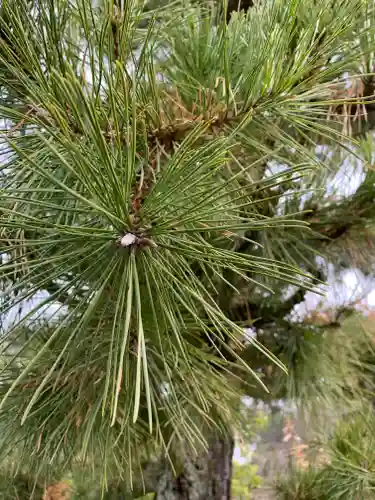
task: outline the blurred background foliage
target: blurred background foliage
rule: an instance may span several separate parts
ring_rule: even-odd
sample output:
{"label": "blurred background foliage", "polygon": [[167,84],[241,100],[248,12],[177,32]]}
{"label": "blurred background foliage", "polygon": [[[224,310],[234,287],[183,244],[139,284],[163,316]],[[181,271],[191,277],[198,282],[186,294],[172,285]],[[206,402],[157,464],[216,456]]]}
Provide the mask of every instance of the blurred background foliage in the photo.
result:
{"label": "blurred background foliage", "polygon": [[[373,313],[360,307],[367,300],[374,276],[375,123],[374,80],[375,29],[373,1],[361,0],[283,0],[248,2],[244,13],[236,5],[199,2],[37,1],[6,0],[0,5],[0,96],[2,164],[0,169],[1,297],[0,452],[3,466],[0,487],[4,498],[71,496],[78,498],[140,497],[149,464],[172,462],[179,476],[192,452],[199,456],[213,435],[236,434],[237,442],[259,447],[267,427],[279,437],[282,463],[276,490],[282,500],[367,499],[373,495],[373,445],[374,338]],[[261,463],[234,464],[232,485],[237,496],[254,495],[265,483]],[[362,278],[350,296],[340,287],[333,307],[318,303],[311,309],[312,297],[328,294],[347,272]]]}

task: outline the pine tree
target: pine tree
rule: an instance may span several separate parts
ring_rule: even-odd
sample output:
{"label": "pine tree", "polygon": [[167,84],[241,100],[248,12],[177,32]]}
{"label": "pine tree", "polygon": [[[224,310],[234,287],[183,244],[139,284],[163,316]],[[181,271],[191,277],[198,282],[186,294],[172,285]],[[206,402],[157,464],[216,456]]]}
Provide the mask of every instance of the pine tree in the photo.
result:
{"label": "pine tree", "polygon": [[[154,490],[156,499],[230,499],[233,430],[241,423],[240,401],[243,395],[264,399],[291,398],[310,411],[358,404],[366,386],[362,360],[365,338],[355,342],[337,334],[340,317],[323,327],[296,321],[292,313],[307,293],[326,281],[324,261],[333,263],[337,271],[354,265],[371,274],[373,263],[375,173],[373,163],[375,17],[371,0],[278,0],[223,4],[180,1],[160,6],[134,0],[2,0],[0,18],[0,55],[1,115],[3,119],[0,218],[1,242],[1,336],[0,433],[2,459],[14,460],[32,476],[51,483],[72,470],[82,467],[103,494],[121,482],[131,496]],[[348,174],[361,185],[348,195],[338,188]]]}

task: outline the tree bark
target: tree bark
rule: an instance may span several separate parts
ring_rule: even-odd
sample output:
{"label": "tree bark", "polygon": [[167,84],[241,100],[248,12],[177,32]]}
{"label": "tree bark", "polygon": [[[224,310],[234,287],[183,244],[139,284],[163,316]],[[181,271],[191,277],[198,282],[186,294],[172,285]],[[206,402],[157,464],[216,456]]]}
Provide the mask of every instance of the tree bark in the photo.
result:
{"label": "tree bark", "polygon": [[228,1],[227,12],[227,16],[226,20],[228,24],[230,20],[232,12],[234,12],[244,10],[246,13],[251,6],[252,8],[254,4],[254,0],[230,0]]}
{"label": "tree bark", "polygon": [[154,499],[157,500],[231,500],[232,465],[234,446],[234,441],[232,437],[224,438],[217,438],[211,442],[208,452],[201,456],[191,461],[188,457],[184,461],[184,469],[181,475],[174,477],[171,469],[166,469],[159,478]]}

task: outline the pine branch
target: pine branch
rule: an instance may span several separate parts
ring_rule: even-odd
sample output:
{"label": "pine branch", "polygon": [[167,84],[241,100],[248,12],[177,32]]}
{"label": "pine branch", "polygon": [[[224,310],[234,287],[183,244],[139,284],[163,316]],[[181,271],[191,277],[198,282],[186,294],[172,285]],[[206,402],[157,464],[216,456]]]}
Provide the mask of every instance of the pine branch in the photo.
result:
{"label": "pine branch", "polygon": [[[245,387],[256,386],[264,395],[264,380],[286,369],[277,354],[295,369],[298,396],[304,393],[306,380],[300,372],[305,352],[312,367],[323,344],[312,328],[299,325],[298,333],[285,317],[306,290],[313,290],[318,277],[311,263],[313,234],[300,207],[302,191],[285,207],[279,202],[322,168],[314,149],[324,133],[327,143],[341,145],[348,138],[327,120],[332,101],[332,84],[367,52],[357,45],[357,33],[364,34],[367,19],[355,0],[329,3],[329,8],[312,1],[308,20],[298,1],[261,2],[245,16],[232,16],[231,22],[218,24],[216,14],[194,4],[159,18],[160,25],[149,21],[147,33],[139,27],[146,14],[129,0],[123,12],[113,12],[113,2],[105,3],[105,10],[93,9],[87,0],[72,3],[41,0],[35,10],[15,0],[2,3],[8,17],[0,20],[8,41],[0,46],[1,84],[7,93],[0,110],[13,127],[1,136],[8,147],[6,163],[1,168],[0,222],[7,241],[1,245],[2,315],[44,290],[50,295],[4,332],[1,344],[5,366],[1,376],[0,391],[1,452],[5,455],[21,442],[30,469],[50,473],[74,466],[78,456],[105,470],[103,476],[122,475],[130,484],[132,473],[149,453],[170,455],[172,449],[190,449],[204,445],[213,430],[221,430],[237,421],[233,411]],[[266,347],[252,338],[254,364],[243,361],[244,326],[229,315],[233,300],[243,290],[251,294],[249,321],[264,320]],[[350,204],[334,205],[335,213],[317,209],[333,236],[345,212],[371,205],[367,188]],[[320,365],[337,382],[330,366],[333,347]],[[283,303],[283,289],[287,282],[299,291]],[[265,167],[272,161],[284,166],[285,170],[274,175]],[[318,43],[314,26],[325,25],[327,37]],[[353,214],[353,225],[371,213]],[[353,369],[346,350],[343,365]],[[280,326],[276,348],[274,325]],[[13,108],[8,90],[16,92]],[[285,378],[274,377],[285,388]],[[335,394],[344,394],[340,383]],[[320,66],[329,59],[329,68]]]}
{"label": "pine branch", "polygon": [[309,223],[314,233],[321,235],[323,239],[334,240],[345,237],[348,232],[357,227],[365,227],[368,222],[373,220],[375,215],[374,206],[375,191],[374,187],[375,173],[371,169],[366,172],[366,178],[354,195],[349,198],[337,202],[331,201],[328,206],[314,209],[310,213],[306,215],[306,219]]}

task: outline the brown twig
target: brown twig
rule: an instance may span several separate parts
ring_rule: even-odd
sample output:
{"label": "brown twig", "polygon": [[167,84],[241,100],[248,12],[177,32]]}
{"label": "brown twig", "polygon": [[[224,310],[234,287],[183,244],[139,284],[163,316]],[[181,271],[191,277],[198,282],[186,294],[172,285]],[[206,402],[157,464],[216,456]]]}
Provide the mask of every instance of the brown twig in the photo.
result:
{"label": "brown twig", "polygon": [[143,201],[146,195],[150,190],[152,186],[152,181],[153,181],[157,165],[157,158],[153,158],[150,165],[148,165],[148,170],[146,175],[142,175],[140,180],[135,188],[135,192],[132,201],[132,206],[133,212],[136,217],[141,207]]}

